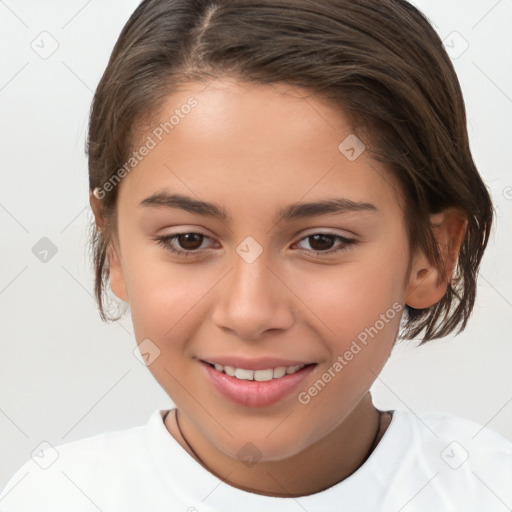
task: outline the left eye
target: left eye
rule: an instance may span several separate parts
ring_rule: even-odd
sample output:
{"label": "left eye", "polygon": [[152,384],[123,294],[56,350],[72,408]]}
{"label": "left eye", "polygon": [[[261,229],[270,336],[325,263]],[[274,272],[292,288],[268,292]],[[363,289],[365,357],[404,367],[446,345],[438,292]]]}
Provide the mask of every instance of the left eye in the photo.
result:
{"label": "left eye", "polygon": [[[325,254],[331,254],[340,252],[348,250],[352,246],[356,243],[356,240],[343,237],[339,235],[335,235],[326,233],[315,233],[307,236],[300,240],[300,242],[307,240],[313,240],[314,244],[315,245],[319,243],[320,249],[313,248],[312,252],[320,255]],[[340,240],[342,244],[336,248],[332,249],[328,248],[328,250],[323,250],[322,247],[325,249],[325,245],[332,246],[332,241],[336,239]],[[311,245],[311,242],[308,243]]]}
{"label": "left eye", "polygon": [[[202,243],[205,239],[211,238],[200,233],[189,232],[163,236],[156,239],[159,245],[173,253],[181,257],[187,257],[199,254]],[[310,250],[304,249],[300,249],[303,251],[320,255],[337,253],[348,250],[352,246],[356,244],[356,240],[336,235],[325,233],[315,233],[302,238],[298,243],[308,240],[312,240],[314,245],[320,246],[319,248]],[[332,246],[333,241],[337,239],[343,242],[336,248],[332,249],[325,246]],[[176,248],[176,241],[181,248]]]}

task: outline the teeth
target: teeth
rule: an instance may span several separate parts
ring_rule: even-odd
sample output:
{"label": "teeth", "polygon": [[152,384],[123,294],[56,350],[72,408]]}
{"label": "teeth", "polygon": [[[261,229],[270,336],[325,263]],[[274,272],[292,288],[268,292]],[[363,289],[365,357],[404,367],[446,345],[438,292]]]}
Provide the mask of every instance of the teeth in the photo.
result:
{"label": "teeth", "polygon": [[272,369],[256,370],[256,371],[239,368],[235,368],[231,366],[225,366],[215,363],[214,366],[217,371],[223,372],[232,377],[242,380],[268,381],[273,379],[280,378],[288,374],[293,374],[306,365],[296,365],[288,367],[279,367]]}
{"label": "teeth", "polygon": [[248,380],[253,380],[254,378],[254,371],[244,369],[236,368],[235,371],[235,376],[237,379]]}
{"label": "teeth", "polygon": [[225,368],[224,366],[224,372],[228,375],[234,377],[235,377],[235,368],[230,366],[226,366]]}

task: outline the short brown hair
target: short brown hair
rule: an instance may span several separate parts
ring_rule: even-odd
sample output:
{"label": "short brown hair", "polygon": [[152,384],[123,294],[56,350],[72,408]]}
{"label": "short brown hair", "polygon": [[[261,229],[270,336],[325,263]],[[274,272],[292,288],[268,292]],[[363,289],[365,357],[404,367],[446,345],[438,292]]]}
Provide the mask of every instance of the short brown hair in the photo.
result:
{"label": "short brown hair", "polygon": [[[137,127],[150,120],[168,95],[185,81],[208,82],[216,78],[228,77],[263,84],[283,82],[328,98],[349,116],[354,130],[364,141],[373,158],[384,164],[400,186],[406,201],[404,210],[411,256],[421,250],[438,270],[445,270],[432,231],[429,216],[451,206],[457,207],[467,216],[468,222],[455,269],[444,296],[439,302],[426,309],[415,309],[406,305],[401,339],[411,339],[423,332],[422,342],[449,335],[460,324],[457,334],[464,330],[475,301],[477,272],[490,234],[494,212],[490,195],[477,170],[469,148],[464,101],[456,73],[439,37],[423,14],[405,0],[144,0],[135,10],[121,32],[95,94],[91,109],[87,150],[89,161],[89,183],[91,191],[107,182],[128,159],[138,137]],[[109,320],[104,309],[104,291],[109,282],[107,251],[114,232],[117,191],[115,186],[102,200],[105,227],[100,230],[92,225],[91,246],[95,270],[95,292],[102,320]]]}

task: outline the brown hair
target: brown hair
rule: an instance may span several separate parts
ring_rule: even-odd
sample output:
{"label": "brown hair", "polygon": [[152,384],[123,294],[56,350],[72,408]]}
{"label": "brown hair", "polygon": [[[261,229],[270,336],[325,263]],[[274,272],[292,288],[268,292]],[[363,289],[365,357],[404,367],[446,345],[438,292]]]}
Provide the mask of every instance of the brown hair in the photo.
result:
{"label": "brown hair", "polygon": [[[426,309],[414,309],[406,304],[401,339],[412,339],[424,331],[423,342],[449,335],[460,323],[459,334],[465,327],[475,302],[477,272],[490,234],[494,211],[489,193],[476,168],[469,148],[464,101],[456,73],[439,37],[423,14],[404,0],[145,0],[136,9],[122,30],[96,91],[91,109],[87,150],[89,161],[89,183],[91,191],[107,182],[127,161],[138,137],[137,128],[150,121],[166,97],[187,81],[208,82],[216,78],[229,77],[262,84],[284,82],[330,99],[350,117],[354,132],[364,141],[373,158],[384,164],[399,185],[405,198],[404,210],[411,256],[421,249],[435,267],[444,273],[443,261],[433,234],[429,216],[453,205],[467,216],[468,222],[455,269],[445,294],[439,302]],[[107,251],[115,229],[117,188],[113,187],[102,199],[104,227],[92,226],[91,247],[95,270],[95,292],[102,320],[118,320],[105,314],[103,297],[109,278]]]}

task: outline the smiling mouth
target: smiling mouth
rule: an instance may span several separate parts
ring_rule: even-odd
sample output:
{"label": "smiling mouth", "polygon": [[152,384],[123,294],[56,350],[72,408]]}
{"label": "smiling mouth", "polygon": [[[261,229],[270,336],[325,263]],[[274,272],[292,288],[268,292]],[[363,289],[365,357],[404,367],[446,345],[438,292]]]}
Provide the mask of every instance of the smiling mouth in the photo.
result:
{"label": "smiling mouth", "polygon": [[285,367],[284,366],[259,370],[253,370],[241,368],[237,368],[232,366],[224,366],[217,363],[212,363],[202,360],[203,363],[205,363],[219,372],[235,378],[241,380],[263,382],[280,379],[288,375],[293,375],[304,368],[316,365],[317,363],[304,364]]}
{"label": "smiling mouth", "polygon": [[[211,363],[204,360],[198,360],[202,371],[205,378],[222,397],[241,406],[257,408],[271,406],[292,395],[293,391],[303,384],[315,370],[319,363],[300,364],[298,369],[288,367],[290,373],[286,373],[286,367],[271,368],[260,370],[252,370],[223,366],[218,363]],[[234,376],[224,372],[235,373]],[[274,372],[277,373],[274,379]]]}

